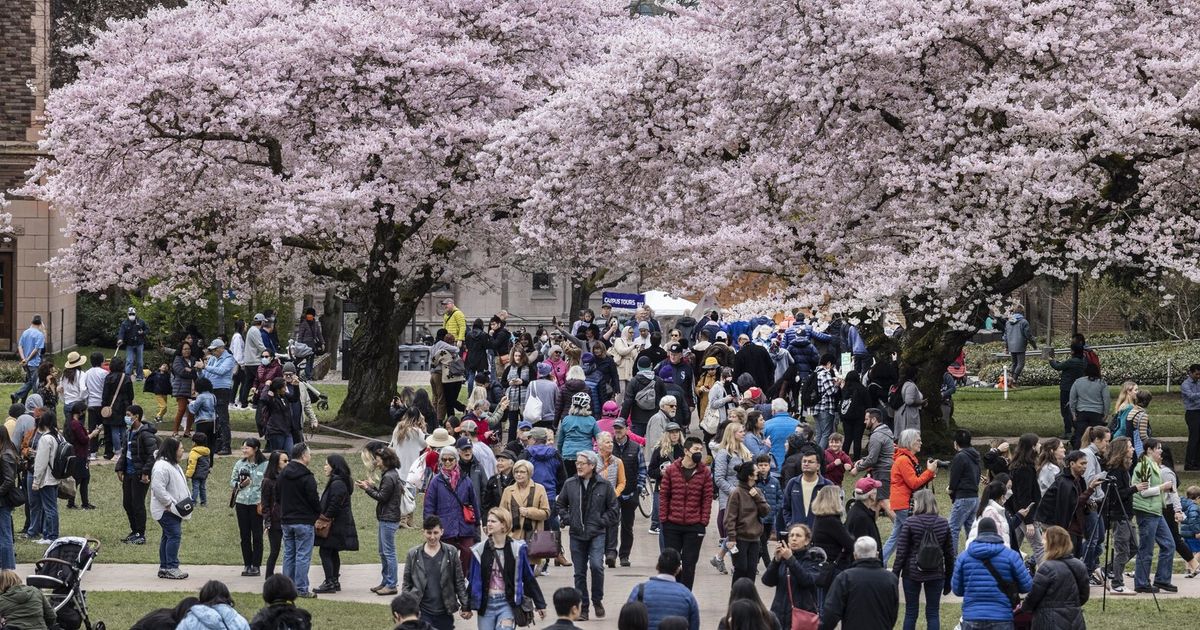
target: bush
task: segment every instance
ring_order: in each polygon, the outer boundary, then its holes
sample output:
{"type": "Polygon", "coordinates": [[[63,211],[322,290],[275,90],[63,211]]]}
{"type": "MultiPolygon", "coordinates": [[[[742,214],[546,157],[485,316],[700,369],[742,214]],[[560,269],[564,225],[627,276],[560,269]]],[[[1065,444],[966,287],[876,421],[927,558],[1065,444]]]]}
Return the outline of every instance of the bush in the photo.
{"type": "Polygon", "coordinates": [[[17,362],[4,361],[6,362],[0,362],[0,383],[21,383],[25,381],[25,372],[21,365],[17,362]]]}
{"type": "MultiPolygon", "coordinates": [[[[1167,371],[1168,361],[1171,365],[1170,381],[1177,384],[1184,378],[1187,365],[1200,362],[1200,342],[1165,343],[1135,348],[1099,352],[1103,376],[1113,386],[1125,380],[1132,380],[1141,384],[1156,385],[1166,384],[1168,377],[1167,371]]],[[[1031,352],[1021,378],[1021,385],[1055,385],[1060,382],[1059,373],[1036,353],[1031,352]]],[[[980,370],[970,370],[976,374],[986,383],[997,383],[1008,360],[994,359],[980,370]]],[[[1057,357],[1060,361],[1067,357],[1058,353],[1057,357]]]]}
{"type": "Polygon", "coordinates": [[[102,294],[81,292],[77,294],[76,309],[76,343],[81,346],[91,346],[112,347],[115,343],[117,329],[130,303],[128,297],[124,294],[102,298],[102,294]]]}

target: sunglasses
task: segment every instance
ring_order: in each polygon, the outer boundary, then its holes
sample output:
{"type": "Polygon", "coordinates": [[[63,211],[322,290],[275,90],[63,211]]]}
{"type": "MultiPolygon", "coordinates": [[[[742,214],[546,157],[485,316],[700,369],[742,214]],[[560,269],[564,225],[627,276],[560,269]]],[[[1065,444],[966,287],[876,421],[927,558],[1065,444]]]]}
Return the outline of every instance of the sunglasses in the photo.
{"type": "Polygon", "coordinates": [[[457,458],[453,457],[443,457],[439,459],[444,462],[452,462],[457,461],[457,458]]]}

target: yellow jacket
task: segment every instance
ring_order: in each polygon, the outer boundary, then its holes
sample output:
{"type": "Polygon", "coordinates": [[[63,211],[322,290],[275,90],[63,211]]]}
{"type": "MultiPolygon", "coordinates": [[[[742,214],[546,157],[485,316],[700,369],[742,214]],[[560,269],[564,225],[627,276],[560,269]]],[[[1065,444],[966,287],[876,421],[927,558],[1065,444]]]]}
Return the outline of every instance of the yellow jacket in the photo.
{"type": "Polygon", "coordinates": [[[454,335],[456,342],[463,342],[467,328],[466,323],[465,314],[459,309],[456,306],[453,311],[443,315],[443,327],[448,332],[454,335]]]}

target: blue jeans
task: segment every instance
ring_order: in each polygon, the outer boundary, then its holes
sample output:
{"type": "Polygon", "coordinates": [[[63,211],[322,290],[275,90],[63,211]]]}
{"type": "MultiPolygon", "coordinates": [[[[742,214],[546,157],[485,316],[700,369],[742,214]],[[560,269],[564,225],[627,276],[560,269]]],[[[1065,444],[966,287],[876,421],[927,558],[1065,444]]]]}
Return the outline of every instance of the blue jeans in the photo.
{"type": "Polygon", "coordinates": [[[1175,547],[1174,539],[1165,519],[1161,514],[1151,515],[1138,512],[1137,517],[1139,542],[1135,567],[1135,588],[1150,586],[1150,569],[1152,560],[1151,556],[1155,542],[1159,545],[1158,564],[1154,579],[1154,583],[1171,584],[1172,564],[1175,547]]]}
{"type": "Polygon", "coordinates": [[[924,589],[926,607],[925,611],[926,625],[927,630],[940,630],[940,619],[939,615],[940,599],[944,584],[944,578],[926,582],[917,582],[906,577],[903,581],[903,587],[905,603],[904,630],[915,630],[920,606],[920,594],[924,589]]]}
{"type": "Polygon", "coordinates": [[[16,566],[15,561],[13,532],[12,511],[12,507],[0,507],[0,569],[15,570],[16,566]]]}
{"type": "Polygon", "coordinates": [[[125,367],[125,373],[132,376],[140,382],[143,378],[143,363],[144,345],[137,345],[135,346],[126,346],[125,367]],[[134,372],[135,363],[136,361],[136,372],[134,372]]]}
{"type": "Polygon", "coordinates": [[[37,371],[39,366],[35,366],[25,365],[25,381],[17,392],[12,395],[12,398],[19,401],[24,404],[28,395],[36,390],[38,383],[37,371]]]}
{"type": "Polygon", "coordinates": [[[488,595],[486,611],[478,617],[478,630],[514,630],[514,616],[504,594],[498,595],[488,595]]]}
{"type": "Polygon", "coordinates": [[[650,519],[650,527],[657,530],[661,530],[661,524],[659,518],[659,492],[655,491],[652,496],[652,513],[650,519]]]}
{"type": "Polygon", "coordinates": [[[1084,548],[1084,564],[1089,572],[1094,571],[1099,565],[1099,555],[1103,547],[1105,535],[1105,525],[1099,514],[1093,511],[1087,514],[1085,520],[1085,528],[1086,540],[1084,548]]]}
{"type": "Polygon", "coordinates": [[[42,506],[37,494],[32,489],[32,474],[26,473],[24,477],[28,511],[28,524],[25,533],[28,538],[36,540],[40,538],[40,533],[42,529],[42,506]]]}
{"type": "Polygon", "coordinates": [[[201,505],[207,505],[206,479],[199,479],[193,478],[191,482],[192,488],[192,498],[201,505]]]}
{"type": "Polygon", "coordinates": [[[159,548],[160,570],[175,569],[179,568],[179,561],[178,557],[182,536],[182,519],[171,512],[164,512],[162,516],[158,521],[162,529],[162,537],[159,548]]]}
{"type": "Polygon", "coordinates": [[[884,545],[883,554],[883,562],[886,568],[886,566],[898,542],[899,533],[904,523],[910,514],[910,510],[895,510],[895,520],[893,528],[889,537],[884,545]]]}
{"type": "Polygon", "coordinates": [[[378,545],[382,568],[382,585],[391,588],[397,587],[397,562],[395,538],[399,526],[399,522],[378,521],[378,545]]]}
{"type": "Polygon", "coordinates": [[[315,354],[311,354],[304,359],[304,376],[305,380],[312,380],[313,369],[315,361],[315,354]]]}
{"type": "Polygon", "coordinates": [[[821,449],[827,449],[829,438],[834,431],[835,417],[832,411],[823,411],[815,414],[816,428],[816,440],[821,449]]]}
{"type": "Polygon", "coordinates": [[[30,539],[57,539],[59,532],[58,505],[58,485],[49,485],[41,488],[28,494],[30,510],[30,522],[29,529],[26,533],[30,539]]]}
{"type": "Polygon", "coordinates": [[[574,587],[582,595],[582,605],[584,610],[588,609],[590,601],[602,602],[604,594],[604,555],[606,540],[605,534],[599,534],[591,539],[583,539],[570,536],[571,559],[574,566],[574,587]],[[587,585],[587,574],[590,567],[592,586],[590,600],[587,585]]]}
{"type": "Polygon", "coordinates": [[[309,592],[309,580],[308,576],[314,542],[314,526],[303,524],[283,524],[283,574],[291,579],[300,593],[309,592]]]}
{"type": "Polygon", "coordinates": [[[977,497],[954,500],[949,517],[949,522],[952,547],[957,554],[959,548],[958,544],[960,533],[964,531],[968,534],[973,526],[979,501],[977,497]]]}
{"type": "Polygon", "coordinates": [[[969,621],[963,620],[960,625],[961,630],[1014,630],[1014,625],[1012,621],[969,621]]]}

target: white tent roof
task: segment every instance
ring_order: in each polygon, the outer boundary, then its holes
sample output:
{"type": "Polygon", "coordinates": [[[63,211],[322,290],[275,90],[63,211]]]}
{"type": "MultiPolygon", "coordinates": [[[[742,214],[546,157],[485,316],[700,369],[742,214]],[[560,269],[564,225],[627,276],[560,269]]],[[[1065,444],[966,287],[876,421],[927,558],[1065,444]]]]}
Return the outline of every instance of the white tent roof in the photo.
{"type": "Polygon", "coordinates": [[[662,291],[652,290],[644,292],[645,300],[646,305],[652,309],[657,316],[681,316],[690,315],[697,304],[685,299],[672,297],[662,291]]]}

